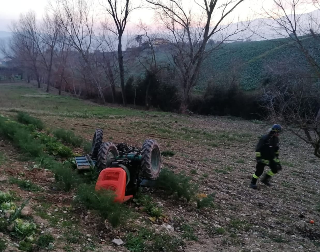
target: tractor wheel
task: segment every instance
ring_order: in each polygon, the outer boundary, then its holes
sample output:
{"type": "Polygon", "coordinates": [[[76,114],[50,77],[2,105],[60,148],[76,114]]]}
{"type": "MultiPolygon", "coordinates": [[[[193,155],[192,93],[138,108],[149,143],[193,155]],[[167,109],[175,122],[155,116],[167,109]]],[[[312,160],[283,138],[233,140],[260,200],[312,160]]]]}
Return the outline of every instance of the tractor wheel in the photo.
{"type": "Polygon", "coordinates": [[[99,172],[108,167],[110,167],[111,163],[115,160],[118,155],[118,151],[116,147],[113,143],[109,142],[106,142],[101,144],[100,148],[98,153],[96,166],[98,171],[99,172]]]}
{"type": "Polygon", "coordinates": [[[103,140],[103,130],[101,129],[96,129],[93,138],[91,152],[90,154],[92,159],[97,159],[98,153],[103,140]]]}
{"type": "Polygon", "coordinates": [[[144,178],[153,180],[157,179],[160,173],[161,168],[160,167],[161,159],[160,150],[157,142],[154,140],[148,139],[150,140],[145,140],[142,147],[142,159],[141,164],[142,170],[142,174],[144,178]]]}

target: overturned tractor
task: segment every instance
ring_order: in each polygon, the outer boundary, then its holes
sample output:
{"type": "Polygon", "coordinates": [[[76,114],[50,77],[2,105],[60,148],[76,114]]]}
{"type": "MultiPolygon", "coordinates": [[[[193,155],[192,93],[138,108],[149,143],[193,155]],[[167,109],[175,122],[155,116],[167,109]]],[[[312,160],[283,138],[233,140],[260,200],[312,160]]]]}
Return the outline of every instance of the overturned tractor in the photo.
{"type": "Polygon", "coordinates": [[[96,129],[92,143],[92,147],[90,155],[76,158],[77,167],[81,170],[94,166],[99,173],[99,177],[96,186],[96,190],[105,189],[110,189],[116,192],[116,201],[122,202],[132,198],[138,187],[150,185],[153,181],[157,179],[160,173],[161,157],[159,145],[156,141],[151,139],[145,140],[141,148],[130,146],[124,143],[115,144],[111,142],[103,142],[103,131],[100,129],[96,129]]]}

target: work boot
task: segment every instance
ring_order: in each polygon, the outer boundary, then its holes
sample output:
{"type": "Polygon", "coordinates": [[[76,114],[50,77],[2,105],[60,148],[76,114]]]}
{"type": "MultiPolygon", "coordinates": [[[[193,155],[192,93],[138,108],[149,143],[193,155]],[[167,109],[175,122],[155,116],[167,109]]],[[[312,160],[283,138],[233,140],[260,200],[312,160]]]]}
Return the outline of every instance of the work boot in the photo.
{"type": "Polygon", "coordinates": [[[261,182],[268,186],[271,186],[270,182],[271,176],[267,174],[265,174],[263,178],[262,177],[261,182]]]}
{"type": "Polygon", "coordinates": [[[256,186],[257,179],[256,178],[252,178],[251,182],[249,187],[253,189],[257,189],[257,184],[256,186]]]}

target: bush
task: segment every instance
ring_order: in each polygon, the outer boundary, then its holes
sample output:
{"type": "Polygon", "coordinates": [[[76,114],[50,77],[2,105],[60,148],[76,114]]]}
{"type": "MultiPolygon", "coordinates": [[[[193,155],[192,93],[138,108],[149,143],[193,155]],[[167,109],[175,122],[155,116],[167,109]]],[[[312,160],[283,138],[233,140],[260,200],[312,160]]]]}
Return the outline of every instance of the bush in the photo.
{"type": "Polygon", "coordinates": [[[33,129],[27,128],[27,127],[10,120],[2,117],[0,117],[0,134],[12,141],[18,147],[25,153],[30,155],[34,157],[38,157],[42,155],[43,147],[39,141],[34,140],[31,134],[32,130],[33,129]]]}
{"type": "Polygon", "coordinates": [[[199,198],[197,200],[197,208],[199,209],[209,207],[214,207],[214,195],[212,194],[213,195],[209,195],[205,197],[199,198]]]}
{"type": "Polygon", "coordinates": [[[241,117],[247,119],[260,119],[265,112],[260,103],[261,98],[261,94],[256,91],[244,91],[238,87],[240,86],[234,84],[229,86],[217,85],[209,85],[203,95],[200,95],[191,97],[189,108],[192,112],[200,114],[210,115],[227,116],[232,116],[241,117]]]}
{"type": "Polygon", "coordinates": [[[0,238],[0,252],[4,252],[7,246],[5,240],[4,240],[0,238]]]}
{"type": "Polygon", "coordinates": [[[46,235],[40,235],[38,239],[36,244],[37,244],[38,247],[43,248],[47,248],[50,244],[50,243],[54,242],[54,240],[53,236],[49,234],[44,234],[46,235]]]}
{"type": "Polygon", "coordinates": [[[58,129],[53,132],[53,133],[56,138],[63,141],[64,143],[69,144],[70,144],[75,147],[80,147],[83,141],[83,139],[75,135],[74,132],[62,129],[58,129]]]}
{"type": "Polygon", "coordinates": [[[82,204],[88,208],[88,209],[92,209],[97,210],[102,217],[108,219],[112,226],[115,227],[120,225],[125,222],[126,219],[129,218],[129,213],[127,209],[121,204],[117,202],[113,202],[115,197],[114,192],[105,190],[95,191],[94,185],[81,184],[78,188],[76,199],[76,202],[82,204]]]}
{"type": "Polygon", "coordinates": [[[140,205],[144,207],[144,211],[147,212],[150,216],[158,218],[162,215],[162,209],[155,204],[150,196],[146,195],[144,195],[138,194],[134,200],[136,204],[140,205]]]}
{"type": "Polygon", "coordinates": [[[34,184],[28,180],[22,180],[12,177],[10,177],[9,182],[13,184],[17,184],[21,189],[28,191],[40,191],[41,189],[40,187],[34,184]]]}
{"type": "Polygon", "coordinates": [[[191,178],[185,175],[184,173],[174,174],[174,172],[170,170],[165,168],[161,172],[159,177],[156,183],[156,187],[157,187],[171,194],[177,194],[178,198],[184,198],[188,201],[195,198],[196,195],[198,191],[198,186],[194,183],[191,182],[191,178]]]}
{"type": "Polygon", "coordinates": [[[26,113],[24,112],[18,112],[17,118],[18,122],[28,125],[32,125],[36,127],[38,130],[42,130],[44,127],[44,125],[42,121],[36,118],[32,117],[26,113]]]}
{"type": "Polygon", "coordinates": [[[80,178],[77,175],[71,168],[66,165],[60,164],[53,168],[53,171],[55,175],[55,179],[57,183],[58,188],[61,190],[65,191],[69,191],[77,186],[79,183],[80,178]]]}
{"type": "Polygon", "coordinates": [[[71,149],[61,143],[57,141],[57,139],[47,135],[43,133],[36,133],[35,136],[42,144],[45,144],[45,152],[46,150],[48,154],[56,156],[59,156],[63,158],[69,158],[73,156],[73,153],[71,149]]]}

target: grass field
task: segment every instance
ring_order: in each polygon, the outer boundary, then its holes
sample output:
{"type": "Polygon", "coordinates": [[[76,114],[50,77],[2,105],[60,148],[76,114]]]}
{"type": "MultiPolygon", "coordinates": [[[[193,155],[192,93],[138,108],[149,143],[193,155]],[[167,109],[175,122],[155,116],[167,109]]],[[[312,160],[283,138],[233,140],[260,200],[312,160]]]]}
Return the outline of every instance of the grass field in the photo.
{"type": "MultiPolygon", "coordinates": [[[[37,237],[37,242],[47,250],[56,251],[173,251],[195,252],[224,251],[320,251],[320,225],[319,174],[320,160],[312,156],[312,149],[300,140],[285,131],[281,136],[281,146],[280,157],[284,169],[272,179],[274,184],[270,189],[259,182],[256,192],[248,187],[255,165],[255,146],[259,136],[266,132],[269,125],[259,121],[246,121],[229,117],[184,116],[176,114],[103,106],[69,97],[44,93],[30,85],[20,84],[0,84],[0,115],[16,120],[18,111],[23,111],[41,120],[45,126],[41,133],[52,132],[58,129],[68,130],[90,143],[95,129],[100,127],[104,132],[104,141],[123,142],[140,147],[145,139],[154,139],[159,142],[162,154],[162,165],[170,176],[176,175],[190,177],[190,188],[197,184],[200,197],[210,198],[210,202],[206,204],[167,194],[164,190],[144,189],[141,197],[124,205],[125,209],[131,212],[129,220],[124,224],[114,228],[93,210],[74,204],[75,190],[66,191],[60,190],[54,185],[55,177],[50,171],[42,168],[43,161],[26,159],[22,154],[21,150],[0,135],[0,190],[14,195],[14,203],[19,206],[28,198],[27,206],[31,213],[29,217],[46,236],[37,237]],[[112,239],[121,238],[126,244],[119,246],[113,245],[112,239]],[[50,235],[45,230],[50,230],[50,235]]],[[[10,232],[0,230],[4,235],[0,239],[0,246],[14,247],[17,240],[10,232]]],[[[69,146],[75,154],[85,154],[81,148],[69,146]]],[[[56,157],[57,163],[62,160],[56,157]]]]}

